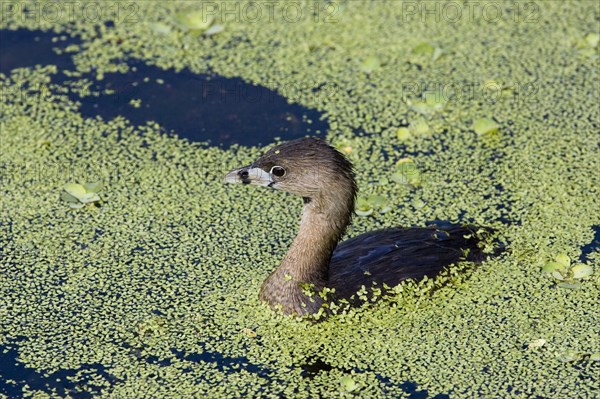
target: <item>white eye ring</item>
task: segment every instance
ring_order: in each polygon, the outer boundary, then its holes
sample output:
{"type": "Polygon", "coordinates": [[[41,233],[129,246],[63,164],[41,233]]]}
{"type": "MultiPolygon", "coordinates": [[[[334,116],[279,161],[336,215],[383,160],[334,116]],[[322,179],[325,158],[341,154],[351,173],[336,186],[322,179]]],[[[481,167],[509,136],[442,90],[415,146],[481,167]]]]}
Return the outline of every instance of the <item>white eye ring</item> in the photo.
{"type": "Polygon", "coordinates": [[[285,176],[286,172],[286,171],[283,167],[279,166],[273,166],[270,171],[269,173],[277,177],[281,177],[285,176]]]}

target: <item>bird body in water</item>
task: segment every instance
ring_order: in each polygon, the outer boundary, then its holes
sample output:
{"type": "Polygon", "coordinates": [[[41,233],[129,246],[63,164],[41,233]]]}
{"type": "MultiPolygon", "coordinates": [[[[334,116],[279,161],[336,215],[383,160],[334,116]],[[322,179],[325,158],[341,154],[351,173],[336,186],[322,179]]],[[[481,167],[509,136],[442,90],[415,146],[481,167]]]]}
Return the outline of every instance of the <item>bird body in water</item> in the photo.
{"type": "Polygon", "coordinates": [[[257,185],[285,191],[303,197],[304,205],[298,233],[281,263],[262,284],[259,297],[273,308],[278,308],[287,314],[312,314],[318,312],[325,301],[322,295],[312,295],[307,292],[307,286],[315,293],[322,292],[326,288],[333,289],[331,294],[334,300],[345,299],[352,303],[358,303],[356,294],[363,286],[369,288],[376,284],[379,288],[386,286],[393,287],[405,279],[421,280],[424,276],[432,277],[438,274],[447,266],[464,259],[479,261],[483,256],[471,228],[455,225],[408,228],[399,227],[365,233],[338,244],[351,220],[354,210],[357,188],[353,167],[346,157],[324,141],[316,138],[305,138],[284,143],[272,148],[250,165],[233,170],[226,175],[225,182],[257,185]]]}

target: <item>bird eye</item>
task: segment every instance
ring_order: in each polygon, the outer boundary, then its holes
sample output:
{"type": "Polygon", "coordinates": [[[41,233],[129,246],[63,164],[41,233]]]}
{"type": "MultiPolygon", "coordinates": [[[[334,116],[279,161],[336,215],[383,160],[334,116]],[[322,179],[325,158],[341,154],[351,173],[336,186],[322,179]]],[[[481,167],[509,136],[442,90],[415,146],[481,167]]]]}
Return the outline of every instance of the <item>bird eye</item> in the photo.
{"type": "Polygon", "coordinates": [[[273,166],[271,169],[270,173],[278,177],[283,177],[286,173],[285,169],[283,167],[277,166],[273,166]]]}

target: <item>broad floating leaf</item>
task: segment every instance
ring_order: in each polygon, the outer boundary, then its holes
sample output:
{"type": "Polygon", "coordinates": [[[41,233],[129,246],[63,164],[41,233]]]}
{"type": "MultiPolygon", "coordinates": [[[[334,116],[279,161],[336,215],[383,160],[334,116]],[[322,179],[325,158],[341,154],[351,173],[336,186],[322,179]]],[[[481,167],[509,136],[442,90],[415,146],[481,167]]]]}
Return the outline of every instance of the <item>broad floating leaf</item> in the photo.
{"type": "Polygon", "coordinates": [[[565,268],[564,265],[558,262],[551,261],[553,262],[548,262],[542,267],[542,271],[545,273],[551,273],[566,269],[565,268]]]}
{"type": "Polygon", "coordinates": [[[214,16],[210,15],[206,15],[203,11],[199,10],[198,11],[184,12],[179,13],[175,16],[175,20],[182,29],[192,31],[204,31],[208,29],[212,24],[214,20],[214,16]]]}
{"type": "Polygon", "coordinates": [[[578,279],[586,278],[592,275],[593,273],[593,267],[589,265],[583,264],[578,264],[572,268],[573,278],[578,279]]]}
{"type": "Polygon", "coordinates": [[[582,284],[580,283],[572,283],[562,282],[558,284],[558,287],[562,288],[573,289],[578,289],[582,287],[582,284]]]}
{"type": "Polygon", "coordinates": [[[375,207],[379,207],[386,204],[387,203],[387,199],[385,197],[378,195],[372,195],[368,197],[367,200],[369,204],[375,207]]]}
{"type": "Polygon", "coordinates": [[[81,197],[86,194],[86,190],[84,186],[80,184],[76,183],[68,183],[63,186],[64,190],[69,194],[78,199],[81,197]]]}
{"type": "Polygon", "coordinates": [[[558,359],[562,362],[572,362],[581,359],[581,355],[577,352],[573,350],[568,350],[559,353],[556,355],[558,359]]]}
{"type": "Polygon", "coordinates": [[[422,119],[418,119],[418,120],[411,122],[410,127],[411,131],[415,133],[417,135],[426,136],[424,135],[429,135],[431,131],[429,126],[427,122],[422,119]]]}
{"type": "Polygon", "coordinates": [[[75,183],[68,183],[63,186],[63,191],[60,196],[63,201],[67,202],[70,207],[77,209],[82,207],[86,204],[94,203],[101,200],[97,192],[101,191],[103,187],[102,182],[97,182],[81,184],[75,183]]]}
{"type": "Polygon", "coordinates": [[[402,128],[398,128],[397,133],[397,139],[401,141],[405,141],[411,138],[412,136],[410,129],[409,129],[405,127],[400,127],[402,128]]]}
{"type": "Polygon", "coordinates": [[[432,61],[434,61],[434,62],[440,58],[443,54],[443,50],[441,48],[437,47],[436,47],[433,52],[432,57],[432,61]]]}
{"type": "Polygon", "coordinates": [[[61,194],[61,199],[67,202],[72,203],[80,203],[79,199],[65,191],[64,190],[61,194]]]}
{"type": "Polygon", "coordinates": [[[373,214],[374,210],[373,208],[366,208],[368,209],[362,208],[357,208],[356,207],[355,212],[358,216],[368,216],[372,214],[373,214]]]}
{"type": "Polygon", "coordinates": [[[212,36],[222,32],[224,30],[224,26],[220,24],[216,24],[211,26],[203,33],[205,36],[212,36]]]}
{"type": "Polygon", "coordinates": [[[498,132],[500,126],[499,126],[497,122],[491,119],[487,118],[481,118],[474,121],[473,126],[474,131],[479,135],[489,134],[493,134],[498,132]]]}
{"type": "Polygon", "coordinates": [[[418,54],[433,55],[434,51],[434,48],[430,43],[426,42],[421,42],[411,50],[413,54],[418,54]]]}
{"type": "Polygon", "coordinates": [[[561,272],[555,271],[551,273],[552,276],[558,280],[562,280],[561,281],[565,279],[565,276],[560,273],[561,272]]]}
{"type": "Polygon", "coordinates": [[[374,56],[370,56],[365,59],[361,62],[360,69],[365,73],[369,74],[380,69],[381,67],[381,63],[378,57],[374,56]]]}
{"type": "Polygon", "coordinates": [[[360,216],[367,216],[372,215],[376,208],[380,208],[380,213],[388,212],[392,208],[387,209],[388,207],[387,202],[387,198],[383,196],[377,195],[371,195],[367,197],[362,197],[357,199],[355,213],[360,216]]]}
{"type": "Polygon", "coordinates": [[[169,34],[172,30],[171,27],[163,23],[159,22],[153,22],[149,24],[150,29],[156,33],[165,35],[169,34]]]}
{"type": "Polygon", "coordinates": [[[571,261],[567,254],[560,254],[555,257],[556,261],[561,264],[565,267],[569,267],[571,263],[571,261]]]}
{"type": "Polygon", "coordinates": [[[600,42],[600,34],[596,33],[588,33],[584,38],[584,39],[586,43],[589,47],[593,48],[597,47],[600,42]]]}
{"type": "Polygon", "coordinates": [[[423,96],[425,102],[429,107],[435,111],[441,110],[445,107],[448,102],[448,94],[442,90],[437,90],[424,93],[423,96]]]}
{"type": "Polygon", "coordinates": [[[530,342],[529,341],[528,347],[529,349],[538,348],[539,348],[545,345],[546,344],[546,340],[541,338],[539,339],[534,340],[530,342]]]}
{"type": "Polygon", "coordinates": [[[86,192],[89,193],[97,193],[103,189],[103,185],[101,181],[96,181],[98,182],[86,183],[82,186],[84,187],[86,192]]]}
{"type": "Polygon", "coordinates": [[[79,198],[80,202],[84,203],[85,204],[96,202],[100,200],[100,197],[95,193],[87,193],[85,194],[79,198]]]}
{"type": "Polygon", "coordinates": [[[351,392],[357,389],[358,388],[358,384],[353,380],[351,376],[347,375],[346,375],[342,377],[341,376],[340,383],[343,389],[347,392],[351,392]]]}

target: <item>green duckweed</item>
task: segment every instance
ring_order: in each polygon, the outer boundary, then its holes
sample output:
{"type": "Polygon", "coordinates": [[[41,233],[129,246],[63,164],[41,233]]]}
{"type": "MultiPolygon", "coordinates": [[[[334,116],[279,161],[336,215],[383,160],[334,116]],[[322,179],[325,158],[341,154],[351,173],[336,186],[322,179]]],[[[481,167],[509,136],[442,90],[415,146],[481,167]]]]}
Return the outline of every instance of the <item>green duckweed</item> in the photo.
{"type": "Polygon", "coordinates": [[[51,30],[58,36],[78,35],[84,44],[70,49],[76,71],[62,87],[44,90],[59,71],[53,66],[21,67],[1,76],[0,141],[0,346],[18,351],[18,363],[40,376],[41,385],[7,380],[26,397],[61,397],[53,382],[57,372],[65,372],[74,387],[70,395],[114,398],[249,397],[316,397],[405,398],[407,384],[430,396],[594,398],[598,391],[600,316],[597,310],[600,285],[599,260],[598,248],[583,251],[600,223],[598,177],[598,70],[589,39],[586,56],[579,57],[574,42],[597,30],[598,2],[538,2],[526,10],[523,3],[505,3],[498,18],[465,9],[457,21],[425,14],[410,2],[304,2],[299,17],[287,2],[265,3],[261,20],[251,20],[243,9],[259,2],[231,2],[228,20],[220,9],[211,13],[212,27],[218,22],[226,28],[210,37],[202,36],[210,27],[185,20],[205,2],[112,2],[92,21],[81,3],[55,17],[25,17],[19,3],[10,3],[0,22],[2,28],[51,30]],[[166,136],[155,122],[134,127],[123,116],[110,120],[83,117],[67,93],[90,86],[77,76],[92,71],[100,77],[126,70],[129,56],[168,69],[233,76],[282,92],[294,86],[295,102],[322,111],[330,123],[327,139],[349,148],[362,196],[383,196],[391,210],[372,217],[356,217],[346,237],[381,227],[420,225],[437,218],[493,227],[508,250],[463,274],[464,265],[449,269],[445,285],[436,279],[398,285],[387,298],[355,310],[339,306],[339,314],[317,324],[278,315],[257,300],[261,282],[280,261],[296,230],[303,201],[285,193],[221,184],[224,172],[254,160],[264,149],[236,147],[226,150],[166,136]],[[66,184],[102,181],[101,205],[72,210],[61,196],[66,184]],[[438,111],[426,114],[411,108],[406,99],[425,99],[423,92],[442,90],[451,85],[452,98],[438,111]],[[552,274],[539,272],[547,262],[557,262],[559,252],[570,258],[566,269],[580,289],[559,289],[552,274]],[[419,187],[396,184],[391,179],[396,160],[411,157],[422,177],[419,187]],[[494,146],[479,140],[472,122],[484,116],[503,123],[494,146]],[[366,75],[359,66],[376,48],[381,49],[381,70],[366,75]],[[492,97],[482,82],[502,82],[501,95],[492,97]],[[324,366],[311,374],[306,370],[317,361],[324,366]],[[426,133],[412,128],[426,123],[426,133]],[[397,133],[407,125],[411,135],[397,133]],[[436,46],[444,52],[435,60],[436,46]],[[414,52],[425,41],[428,48],[414,52]]]}

